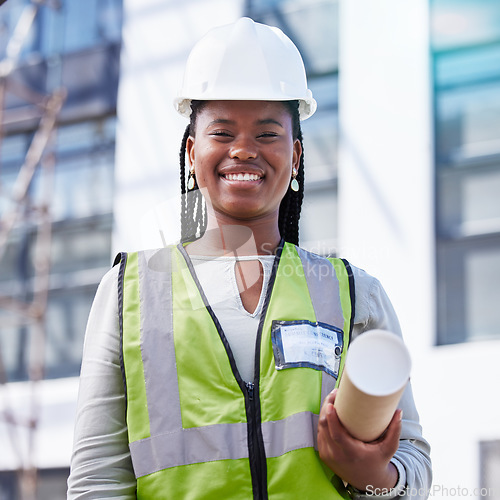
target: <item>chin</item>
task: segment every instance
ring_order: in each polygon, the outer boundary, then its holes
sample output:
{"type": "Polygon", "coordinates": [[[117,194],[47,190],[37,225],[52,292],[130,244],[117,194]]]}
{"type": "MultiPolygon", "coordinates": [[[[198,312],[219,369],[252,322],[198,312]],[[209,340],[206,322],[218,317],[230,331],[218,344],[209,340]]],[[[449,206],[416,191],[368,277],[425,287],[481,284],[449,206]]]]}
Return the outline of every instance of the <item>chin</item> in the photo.
{"type": "Polygon", "coordinates": [[[225,216],[236,220],[243,221],[250,221],[258,219],[263,218],[270,215],[268,211],[257,208],[253,209],[247,206],[243,203],[239,203],[237,207],[232,207],[228,209],[221,211],[225,216]]]}

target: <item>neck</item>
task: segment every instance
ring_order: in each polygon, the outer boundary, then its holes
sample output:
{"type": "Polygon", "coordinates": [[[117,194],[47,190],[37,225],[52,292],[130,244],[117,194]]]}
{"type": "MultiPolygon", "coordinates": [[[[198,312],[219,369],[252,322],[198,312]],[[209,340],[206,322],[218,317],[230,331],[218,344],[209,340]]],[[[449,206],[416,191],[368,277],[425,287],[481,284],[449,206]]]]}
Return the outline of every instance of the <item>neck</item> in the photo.
{"type": "Polygon", "coordinates": [[[188,253],[202,255],[234,255],[238,256],[259,255],[273,255],[281,239],[278,224],[278,212],[264,218],[253,220],[238,220],[221,215],[216,215],[209,212],[207,220],[207,230],[201,238],[187,246],[188,253]]]}

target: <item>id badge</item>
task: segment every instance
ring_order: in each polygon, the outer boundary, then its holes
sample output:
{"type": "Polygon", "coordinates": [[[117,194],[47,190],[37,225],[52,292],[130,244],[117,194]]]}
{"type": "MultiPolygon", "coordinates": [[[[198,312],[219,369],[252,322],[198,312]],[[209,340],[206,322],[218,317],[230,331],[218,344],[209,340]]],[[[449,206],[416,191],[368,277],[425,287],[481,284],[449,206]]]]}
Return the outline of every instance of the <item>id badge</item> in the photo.
{"type": "Polygon", "coordinates": [[[295,367],[307,367],[326,372],[336,378],[338,377],[343,346],[343,334],[342,330],[331,325],[303,320],[294,321],[273,321],[271,333],[276,369],[280,370],[295,367]]]}

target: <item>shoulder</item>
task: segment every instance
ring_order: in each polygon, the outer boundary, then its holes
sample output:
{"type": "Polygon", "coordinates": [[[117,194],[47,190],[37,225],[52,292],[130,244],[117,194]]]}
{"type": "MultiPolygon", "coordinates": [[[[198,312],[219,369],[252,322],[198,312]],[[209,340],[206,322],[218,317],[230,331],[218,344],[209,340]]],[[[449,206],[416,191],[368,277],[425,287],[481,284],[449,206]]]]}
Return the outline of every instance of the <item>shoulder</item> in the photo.
{"type": "Polygon", "coordinates": [[[326,256],[318,254],[309,250],[307,250],[299,246],[293,245],[290,243],[286,243],[289,247],[295,249],[296,253],[300,258],[303,264],[308,265],[312,264],[317,265],[326,265],[327,268],[331,268],[331,264],[336,264],[344,260],[337,257],[326,256]]]}
{"type": "Polygon", "coordinates": [[[172,253],[178,247],[175,245],[169,245],[161,248],[146,249],[128,252],[121,252],[116,255],[113,265],[113,269],[117,269],[118,276],[121,277],[128,263],[134,261],[134,262],[143,264],[149,269],[155,271],[164,270],[166,265],[170,262],[170,257],[172,253]]]}
{"type": "Polygon", "coordinates": [[[92,305],[89,317],[89,323],[91,323],[99,318],[112,318],[117,314],[118,306],[118,286],[119,266],[113,266],[102,278],[98,286],[92,305]]]}
{"type": "Polygon", "coordinates": [[[396,313],[390,300],[380,280],[358,267],[351,265],[355,289],[355,306],[354,335],[370,329],[380,329],[392,331],[397,334],[401,334],[399,322],[396,313]]]}
{"type": "Polygon", "coordinates": [[[378,279],[359,267],[350,264],[350,266],[355,283],[356,299],[362,302],[367,301],[379,294],[384,289],[381,283],[378,279]]]}
{"type": "Polygon", "coordinates": [[[115,265],[105,273],[100,282],[97,289],[96,296],[108,295],[112,292],[116,296],[116,289],[119,272],[119,266],[115,265]]]}
{"type": "Polygon", "coordinates": [[[114,267],[119,266],[119,264],[127,261],[131,257],[136,257],[143,256],[146,258],[150,258],[151,256],[164,254],[169,253],[176,249],[178,249],[179,245],[167,245],[163,247],[153,248],[149,248],[136,250],[126,251],[122,251],[117,253],[114,259],[113,265],[114,267]]]}

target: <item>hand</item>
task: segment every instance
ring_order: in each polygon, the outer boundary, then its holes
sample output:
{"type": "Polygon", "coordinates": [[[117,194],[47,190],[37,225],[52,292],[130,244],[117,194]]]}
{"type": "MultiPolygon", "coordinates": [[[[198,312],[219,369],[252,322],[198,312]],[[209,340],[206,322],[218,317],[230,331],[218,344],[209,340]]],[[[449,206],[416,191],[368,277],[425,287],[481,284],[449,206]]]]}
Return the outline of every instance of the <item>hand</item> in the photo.
{"type": "Polygon", "coordinates": [[[355,488],[366,492],[367,487],[390,489],[396,485],[398,478],[397,468],[389,461],[398,449],[401,430],[402,410],[397,410],[383,435],[375,441],[366,443],[351,436],[340,421],[333,405],[337,392],[337,388],[326,397],[321,409],[318,428],[318,450],[321,459],[335,474],[355,488]]]}

